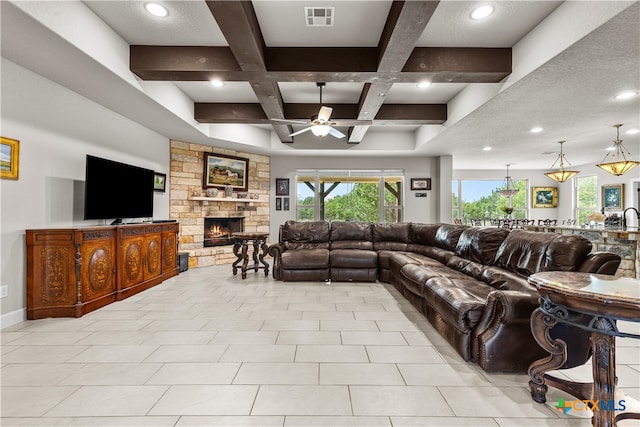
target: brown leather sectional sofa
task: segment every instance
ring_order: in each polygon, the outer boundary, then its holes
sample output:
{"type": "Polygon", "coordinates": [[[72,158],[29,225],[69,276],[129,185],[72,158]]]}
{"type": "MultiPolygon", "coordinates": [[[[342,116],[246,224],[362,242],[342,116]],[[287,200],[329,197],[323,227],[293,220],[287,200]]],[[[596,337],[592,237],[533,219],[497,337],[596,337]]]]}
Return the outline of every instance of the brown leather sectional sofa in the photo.
{"type": "MultiPolygon", "coordinates": [[[[542,271],[573,271],[614,274],[620,263],[620,256],[610,253],[591,253],[592,243],[579,236],[459,225],[406,223],[376,224],[357,222],[304,222],[288,221],[280,227],[279,241],[268,249],[274,259],[273,278],[286,281],[380,281],[393,284],[430,322],[466,361],[476,361],[484,370],[494,372],[525,372],[531,362],[547,355],[536,343],[530,331],[529,317],[538,304],[537,290],[526,281],[529,275],[542,271]]],[[[552,335],[576,342],[569,361],[573,366],[584,363],[589,357],[588,339],[577,331],[553,328],[552,335]]]]}

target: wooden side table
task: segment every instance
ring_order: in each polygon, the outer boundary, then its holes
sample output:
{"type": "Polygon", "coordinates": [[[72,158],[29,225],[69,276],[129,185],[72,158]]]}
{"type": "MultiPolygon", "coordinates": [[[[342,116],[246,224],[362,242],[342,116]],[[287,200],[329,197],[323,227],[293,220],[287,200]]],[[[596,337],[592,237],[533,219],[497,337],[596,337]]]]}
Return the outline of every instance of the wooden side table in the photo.
{"type": "Polygon", "coordinates": [[[232,265],[233,275],[237,275],[238,268],[241,270],[242,279],[246,279],[246,275],[247,271],[253,269],[256,273],[259,269],[263,269],[266,277],[269,273],[269,264],[263,259],[267,254],[268,246],[266,243],[269,233],[236,232],[231,234],[235,241],[233,251],[237,259],[232,265]],[[249,266],[249,244],[251,243],[253,247],[252,259],[253,257],[253,266],[249,266]],[[237,266],[242,263],[240,267],[237,266]]]}
{"type": "Polygon", "coordinates": [[[614,395],[617,380],[615,372],[615,337],[640,338],[640,335],[628,333],[618,330],[616,320],[640,322],[640,285],[636,279],[628,278],[617,278],[607,275],[566,272],[545,272],[530,276],[529,281],[538,289],[540,296],[540,307],[535,310],[531,318],[531,327],[534,337],[542,347],[550,353],[549,357],[533,362],[529,368],[531,396],[536,402],[544,403],[546,399],[547,383],[593,405],[593,415],[592,422],[593,426],[615,426],[617,421],[624,419],[640,419],[640,413],[620,412],[616,415],[617,405],[614,395]],[[558,322],[574,326],[591,333],[591,340],[593,375],[593,383],[577,383],[553,377],[545,373],[562,367],[567,359],[567,344],[563,340],[550,338],[550,331],[558,322]]]}

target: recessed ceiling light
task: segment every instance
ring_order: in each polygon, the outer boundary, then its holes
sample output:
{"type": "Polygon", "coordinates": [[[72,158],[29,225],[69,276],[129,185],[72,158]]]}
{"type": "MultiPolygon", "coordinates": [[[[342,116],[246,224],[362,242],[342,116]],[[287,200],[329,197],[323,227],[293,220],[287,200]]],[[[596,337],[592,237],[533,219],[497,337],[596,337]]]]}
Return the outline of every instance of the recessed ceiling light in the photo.
{"type": "Polygon", "coordinates": [[[627,91],[621,93],[616,96],[616,99],[623,100],[631,98],[638,94],[634,91],[627,91]]]}
{"type": "Polygon", "coordinates": [[[539,133],[543,131],[543,128],[541,127],[534,127],[530,129],[530,132],[533,133],[539,133]]]}
{"type": "Polygon", "coordinates": [[[491,151],[492,149],[492,147],[488,146],[486,146],[481,149],[484,151],[491,151]]]}
{"type": "Polygon", "coordinates": [[[629,135],[634,135],[640,133],[640,130],[636,128],[632,129],[630,129],[625,133],[629,135]]]}
{"type": "Polygon", "coordinates": [[[146,3],[144,7],[147,11],[148,12],[153,15],[159,17],[166,17],[168,14],[168,10],[163,6],[157,3],[146,3]]]}
{"type": "Polygon", "coordinates": [[[211,80],[210,83],[212,86],[217,87],[222,87],[224,86],[224,82],[220,80],[211,80]]]}
{"type": "Polygon", "coordinates": [[[486,18],[492,14],[494,10],[493,6],[489,5],[484,5],[475,9],[471,14],[471,18],[475,20],[480,20],[486,18]]]}
{"type": "Polygon", "coordinates": [[[431,86],[431,82],[427,81],[423,81],[418,84],[417,87],[421,89],[425,89],[431,86]]]}

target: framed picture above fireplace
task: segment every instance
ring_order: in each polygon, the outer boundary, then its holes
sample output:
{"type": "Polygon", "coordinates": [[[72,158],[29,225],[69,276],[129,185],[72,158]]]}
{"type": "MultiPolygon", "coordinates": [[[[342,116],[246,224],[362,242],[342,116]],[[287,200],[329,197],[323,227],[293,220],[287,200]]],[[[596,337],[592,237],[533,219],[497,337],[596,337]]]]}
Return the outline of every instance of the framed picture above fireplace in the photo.
{"type": "Polygon", "coordinates": [[[227,186],[231,186],[233,191],[246,192],[248,189],[249,159],[212,153],[204,153],[203,189],[216,188],[223,189],[227,186]]]}

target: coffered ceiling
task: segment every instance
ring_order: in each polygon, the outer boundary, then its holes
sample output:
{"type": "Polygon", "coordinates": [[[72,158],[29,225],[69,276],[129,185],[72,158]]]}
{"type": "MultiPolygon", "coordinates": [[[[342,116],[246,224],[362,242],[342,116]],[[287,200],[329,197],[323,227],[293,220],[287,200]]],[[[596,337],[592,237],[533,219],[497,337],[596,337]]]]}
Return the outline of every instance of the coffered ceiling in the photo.
{"type": "Polygon", "coordinates": [[[636,2],[486,1],[261,1],[160,1],[170,12],[164,19],[148,15],[142,1],[24,2],[3,2],[2,55],[169,137],[280,155],[434,156],[453,155],[455,169],[502,169],[506,163],[515,163],[514,169],[545,169],[553,163],[559,140],[567,140],[564,151],[574,165],[599,162],[615,136],[614,123],[623,123],[624,144],[638,157],[639,135],[626,135],[625,130],[640,127],[640,97],[621,101],[614,98],[623,90],[640,91],[640,5],[636,2]],[[339,140],[328,136],[319,139],[309,132],[293,137],[289,135],[310,125],[283,121],[308,121],[320,108],[317,82],[325,82],[322,104],[333,108],[332,121],[347,137],[339,140]],[[303,7],[334,7],[333,27],[307,27],[303,7]],[[473,21],[469,15],[480,4],[492,4],[495,12],[483,21],[473,21]],[[97,82],[82,61],[89,61],[111,77],[97,82]],[[71,24],[77,34],[69,34],[63,23],[65,14],[84,18],[71,24]],[[43,44],[61,55],[42,59],[43,44]],[[212,87],[209,80],[223,80],[223,87],[212,87]],[[528,131],[537,125],[545,129],[536,135],[528,131]],[[416,87],[422,81],[432,82],[426,90],[416,87]]]}

